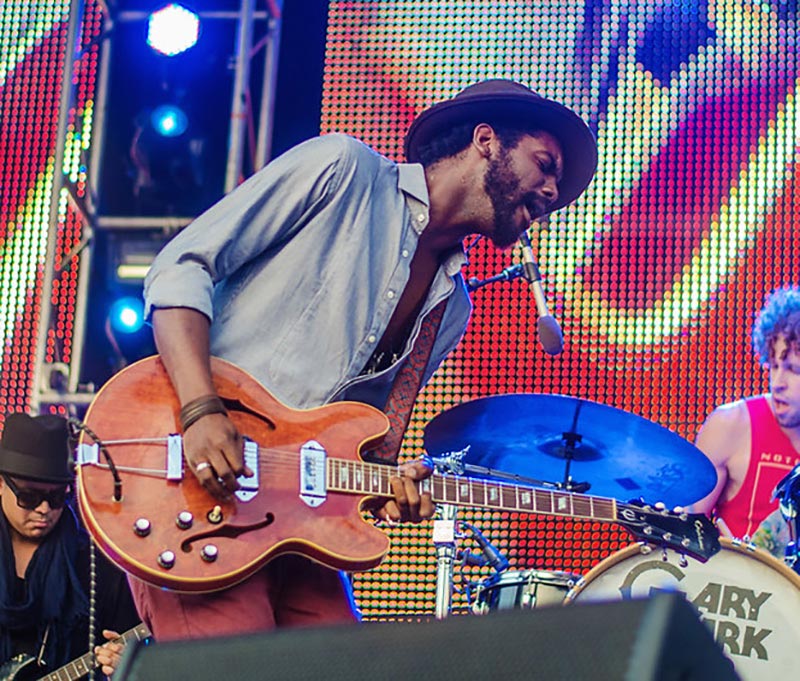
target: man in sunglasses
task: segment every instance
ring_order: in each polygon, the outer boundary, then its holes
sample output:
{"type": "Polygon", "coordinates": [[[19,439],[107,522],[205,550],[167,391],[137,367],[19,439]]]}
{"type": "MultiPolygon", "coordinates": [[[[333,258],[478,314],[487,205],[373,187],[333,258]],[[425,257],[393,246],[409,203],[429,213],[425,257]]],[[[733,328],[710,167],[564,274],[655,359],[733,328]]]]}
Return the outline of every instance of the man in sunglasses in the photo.
{"type": "MultiPolygon", "coordinates": [[[[21,412],[7,416],[0,444],[0,620],[0,678],[40,678],[89,652],[89,542],[68,502],[72,476],[69,463],[69,433],[67,421],[55,415],[30,416],[21,412]]],[[[96,562],[95,630],[109,640],[137,625],[138,619],[124,575],[98,554],[96,562]]],[[[104,673],[110,674],[119,658],[121,644],[110,642],[95,652],[104,673]]]]}

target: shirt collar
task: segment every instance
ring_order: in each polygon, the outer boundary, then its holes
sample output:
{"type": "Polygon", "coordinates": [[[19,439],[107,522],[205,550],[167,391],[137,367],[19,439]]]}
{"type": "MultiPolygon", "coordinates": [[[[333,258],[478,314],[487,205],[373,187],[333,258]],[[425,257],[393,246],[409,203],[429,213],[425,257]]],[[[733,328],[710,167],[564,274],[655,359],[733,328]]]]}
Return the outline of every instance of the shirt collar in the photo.
{"type": "MultiPolygon", "coordinates": [[[[412,164],[402,163],[398,164],[399,169],[398,182],[398,188],[411,197],[424,205],[427,213],[429,206],[429,196],[423,166],[417,163],[412,164]]],[[[453,276],[458,273],[467,262],[466,255],[462,246],[453,249],[443,262],[443,268],[448,276],[453,276]]]]}
{"type": "Polygon", "coordinates": [[[402,191],[410,195],[427,206],[429,206],[429,196],[423,166],[417,163],[412,164],[406,163],[401,163],[397,165],[399,169],[398,184],[398,188],[402,191]]]}

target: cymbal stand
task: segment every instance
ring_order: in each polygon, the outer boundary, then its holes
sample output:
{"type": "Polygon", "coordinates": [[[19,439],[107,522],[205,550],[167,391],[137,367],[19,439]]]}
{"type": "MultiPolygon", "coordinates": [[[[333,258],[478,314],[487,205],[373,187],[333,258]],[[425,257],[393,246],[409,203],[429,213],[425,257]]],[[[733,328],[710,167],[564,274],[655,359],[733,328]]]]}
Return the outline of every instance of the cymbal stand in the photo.
{"type": "MultiPolygon", "coordinates": [[[[434,520],[433,531],[433,542],[435,547],[437,559],[437,571],[435,615],[437,619],[443,619],[450,615],[452,606],[453,584],[453,572],[457,554],[457,535],[456,526],[457,506],[450,504],[439,504],[437,511],[438,517],[434,520]]],[[[460,452],[450,453],[444,457],[436,459],[428,458],[437,473],[444,474],[463,474],[463,459],[468,450],[464,450],[460,452]]]]}
{"type": "Polygon", "coordinates": [[[453,584],[453,574],[457,551],[456,538],[456,523],[457,507],[451,504],[442,504],[438,508],[439,517],[434,521],[433,538],[437,559],[437,572],[435,613],[436,619],[443,619],[450,615],[452,606],[453,584]]]}
{"type": "Polygon", "coordinates": [[[583,438],[577,431],[577,426],[580,413],[583,405],[583,401],[578,401],[573,418],[572,425],[570,431],[562,433],[565,456],[565,470],[564,474],[563,487],[566,491],[584,493],[592,486],[588,483],[577,483],[573,481],[570,470],[572,461],[574,460],[576,451],[579,448],[583,438]]]}

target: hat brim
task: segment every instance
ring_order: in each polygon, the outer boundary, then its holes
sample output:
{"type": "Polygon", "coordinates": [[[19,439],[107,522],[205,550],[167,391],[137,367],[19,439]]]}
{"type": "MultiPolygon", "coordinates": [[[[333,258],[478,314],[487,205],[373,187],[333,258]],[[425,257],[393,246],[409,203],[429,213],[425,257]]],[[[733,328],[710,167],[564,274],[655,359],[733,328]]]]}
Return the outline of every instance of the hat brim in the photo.
{"type": "Polygon", "coordinates": [[[419,149],[438,136],[459,125],[486,122],[508,123],[547,131],[559,141],[564,155],[564,173],[559,185],[559,197],[550,210],[555,211],[574,201],[588,186],[596,170],[598,159],[597,143],[590,129],[580,117],[568,108],[554,101],[531,95],[512,93],[495,93],[460,99],[454,98],[437,104],[422,112],[412,123],[406,137],[404,147],[406,159],[410,162],[419,162],[419,149]]]}

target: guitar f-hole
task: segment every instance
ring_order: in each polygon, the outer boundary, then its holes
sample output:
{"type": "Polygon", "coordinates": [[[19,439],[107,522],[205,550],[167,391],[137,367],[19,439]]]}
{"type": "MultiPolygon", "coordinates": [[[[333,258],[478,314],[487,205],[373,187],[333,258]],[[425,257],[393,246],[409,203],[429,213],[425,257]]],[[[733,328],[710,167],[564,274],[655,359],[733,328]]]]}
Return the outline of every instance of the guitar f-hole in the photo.
{"type": "Polygon", "coordinates": [[[198,541],[213,538],[221,537],[234,539],[245,533],[261,529],[271,525],[275,519],[274,513],[267,512],[265,516],[264,520],[248,525],[223,525],[217,528],[188,537],[181,542],[181,550],[186,553],[192,552],[193,544],[198,541]]]}

